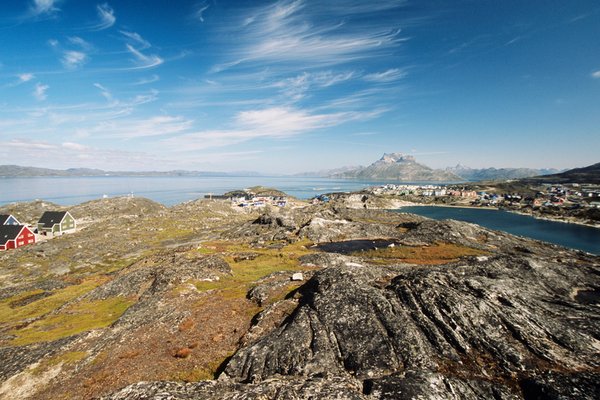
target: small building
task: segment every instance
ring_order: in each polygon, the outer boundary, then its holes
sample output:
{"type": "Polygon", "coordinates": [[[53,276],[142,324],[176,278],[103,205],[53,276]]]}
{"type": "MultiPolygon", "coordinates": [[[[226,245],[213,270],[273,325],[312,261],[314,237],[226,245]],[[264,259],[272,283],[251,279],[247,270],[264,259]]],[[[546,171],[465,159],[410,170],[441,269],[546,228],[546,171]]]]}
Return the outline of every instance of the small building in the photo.
{"type": "Polygon", "coordinates": [[[15,249],[23,246],[35,243],[35,235],[27,226],[21,225],[0,225],[0,251],[5,250],[11,249],[15,249]]]}
{"type": "Polygon", "coordinates": [[[6,214],[0,214],[0,225],[21,225],[20,223],[14,216],[6,214]]]}
{"type": "Polygon", "coordinates": [[[37,224],[37,229],[39,234],[47,235],[50,234],[54,236],[74,232],[76,229],[76,221],[68,211],[45,211],[37,224]]]}

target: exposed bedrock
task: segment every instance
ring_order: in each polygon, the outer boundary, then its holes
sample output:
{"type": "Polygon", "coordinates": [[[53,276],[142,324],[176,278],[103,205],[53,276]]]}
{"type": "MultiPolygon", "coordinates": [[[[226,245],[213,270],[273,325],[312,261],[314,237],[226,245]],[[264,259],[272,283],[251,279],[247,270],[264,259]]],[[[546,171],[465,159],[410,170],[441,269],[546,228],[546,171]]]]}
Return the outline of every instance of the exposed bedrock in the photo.
{"type": "MultiPolygon", "coordinates": [[[[577,300],[573,287],[592,287],[597,281],[599,267],[592,265],[569,268],[557,263],[509,256],[501,256],[482,261],[475,260],[436,267],[365,267],[352,263],[348,266],[327,268],[319,272],[300,290],[302,297],[296,310],[279,328],[237,353],[226,366],[224,375],[240,382],[260,382],[275,376],[354,376],[365,383],[365,394],[392,393],[397,390],[428,396],[436,393],[421,390],[437,382],[459,398],[508,398],[534,392],[553,393],[543,388],[554,386],[550,372],[564,376],[588,375],[586,379],[563,379],[566,385],[587,385],[598,380],[600,316],[597,307],[590,307],[577,300]]],[[[590,399],[596,393],[588,393],[590,399]]]]}

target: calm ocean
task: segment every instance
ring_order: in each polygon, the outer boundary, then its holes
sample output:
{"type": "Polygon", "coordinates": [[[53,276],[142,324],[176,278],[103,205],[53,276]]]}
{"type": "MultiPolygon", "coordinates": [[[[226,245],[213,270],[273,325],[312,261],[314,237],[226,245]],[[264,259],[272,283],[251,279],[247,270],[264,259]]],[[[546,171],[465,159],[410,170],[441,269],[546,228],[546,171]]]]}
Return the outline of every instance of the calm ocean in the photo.
{"type": "MultiPolygon", "coordinates": [[[[323,178],[288,177],[36,177],[34,178],[0,178],[0,205],[15,202],[23,202],[41,199],[63,205],[73,205],[107,196],[112,197],[132,194],[137,197],[145,197],[169,206],[191,200],[202,198],[207,194],[222,194],[230,190],[241,189],[259,185],[278,189],[298,198],[307,199],[322,193],[355,191],[382,183],[350,180],[335,180],[323,178]]],[[[531,217],[501,211],[427,206],[429,207],[404,207],[400,211],[413,213],[436,219],[450,218],[476,223],[491,229],[501,230],[514,234],[554,243],[594,253],[600,255],[600,229],[570,224],[535,219],[531,217]]]]}
{"type": "Polygon", "coordinates": [[[435,219],[452,219],[475,223],[490,229],[504,231],[516,235],[523,236],[589,252],[595,254],[600,254],[600,229],[574,224],[542,220],[527,216],[499,210],[450,207],[424,206],[413,206],[411,207],[403,207],[398,211],[416,214],[435,219]]]}
{"type": "Polygon", "coordinates": [[[282,177],[116,177],[43,177],[21,178],[0,178],[0,205],[15,202],[22,202],[41,199],[63,205],[73,205],[107,196],[112,197],[132,194],[137,197],[145,197],[168,206],[204,197],[207,193],[222,194],[228,191],[246,188],[259,185],[278,189],[298,198],[307,199],[319,194],[338,191],[343,192],[359,190],[378,183],[348,180],[335,180],[323,178],[282,177]]]}

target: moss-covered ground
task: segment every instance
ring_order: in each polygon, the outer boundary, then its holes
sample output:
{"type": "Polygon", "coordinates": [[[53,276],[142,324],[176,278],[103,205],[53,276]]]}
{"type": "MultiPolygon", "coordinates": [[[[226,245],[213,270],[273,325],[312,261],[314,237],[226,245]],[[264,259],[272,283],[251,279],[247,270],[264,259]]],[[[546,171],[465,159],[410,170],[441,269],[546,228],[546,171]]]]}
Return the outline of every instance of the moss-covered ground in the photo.
{"type": "Polygon", "coordinates": [[[45,342],[52,341],[77,334],[94,329],[107,327],[118,319],[134,301],[120,297],[107,298],[107,299],[94,301],[82,301],[66,307],[57,312],[40,319],[22,328],[15,328],[9,332],[14,337],[9,344],[17,346],[40,342],[45,342]]]}

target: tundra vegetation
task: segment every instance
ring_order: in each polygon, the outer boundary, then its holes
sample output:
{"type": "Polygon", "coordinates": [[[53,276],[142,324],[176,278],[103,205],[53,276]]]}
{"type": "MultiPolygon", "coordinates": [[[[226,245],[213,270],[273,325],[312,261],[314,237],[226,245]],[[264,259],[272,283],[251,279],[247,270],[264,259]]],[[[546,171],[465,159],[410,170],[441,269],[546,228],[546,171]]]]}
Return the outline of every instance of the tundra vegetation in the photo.
{"type": "MultiPolygon", "coordinates": [[[[599,257],[454,221],[433,221],[413,215],[366,209],[359,200],[354,208],[350,196],[314,206],[293,200],[284,208],[241,209],[223,201],[194,201],[168,208],[142,198],[101,199],[69,208],[81,230],[0,255],[0,398],[48,399],[73,398],[142,399],[168,392],[173,399],[279,398],[503,398],[596,398],[600,379],[598,356],[600,261],[599,257]]],[[[1,210],[29,223],[44,210],[61,207],[41,201],[5,206],[1,210]]]]}

